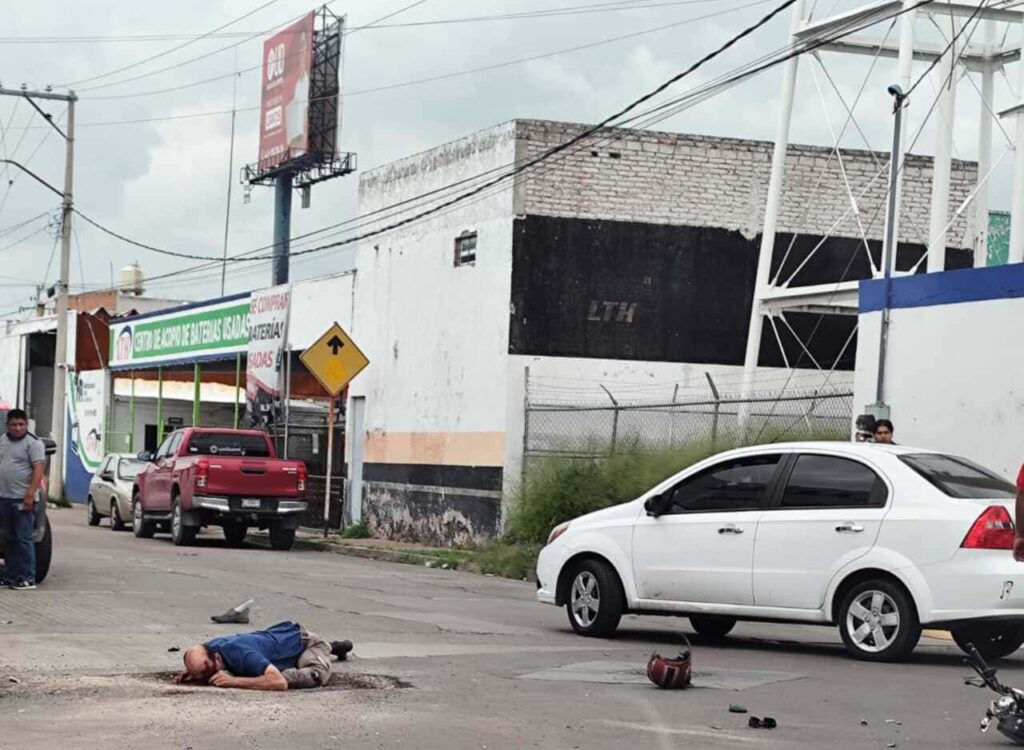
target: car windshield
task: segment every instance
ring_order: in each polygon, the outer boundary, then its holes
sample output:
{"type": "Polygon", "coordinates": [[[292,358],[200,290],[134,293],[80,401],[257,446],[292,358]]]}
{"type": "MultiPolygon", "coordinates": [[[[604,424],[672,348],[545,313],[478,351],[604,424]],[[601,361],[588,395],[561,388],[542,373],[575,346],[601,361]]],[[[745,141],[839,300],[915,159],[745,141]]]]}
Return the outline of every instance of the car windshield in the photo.
{"type": "Polygon", "coordinates": [[[1015,485],[987,469],[963,458],[939,454],[913,454],[900,456],[901,460],[947,495],[954,498],[1005,499],[1012,499],[1016,497],[1015,485]]]}
{"type": "Polygon", "coordinates": [[[118,466],[118,478],[124,480],[130,480],[134,479],[145,464],[137,459],[119,459],[118,466]]]}
{"type": "Polygon", "coordinates": [[[267,440],[260,435],[232,433],[204,433],[193,434],[188,442],[187,455],[216,455],[239,456],[263,458],[270,457],[270,453],[267,440]]]}

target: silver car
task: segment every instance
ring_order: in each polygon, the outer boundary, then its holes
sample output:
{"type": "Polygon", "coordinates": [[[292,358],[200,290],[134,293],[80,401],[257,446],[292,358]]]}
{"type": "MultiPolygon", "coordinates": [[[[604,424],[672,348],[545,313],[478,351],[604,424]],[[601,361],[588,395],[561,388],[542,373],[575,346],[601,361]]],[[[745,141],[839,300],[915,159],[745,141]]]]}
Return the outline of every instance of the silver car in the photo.
{"type": "Polygon", "coordinates": [[[111,453],[106,455],[91,482],[87,505],[87,519],[90,526],[97,526],[103,517],[110,517],[110,529],[117,531],[127,528],[131,521],[132,516],[131,497],[134,477],[145,464],[138,460],[135,456],[111,453]]]}

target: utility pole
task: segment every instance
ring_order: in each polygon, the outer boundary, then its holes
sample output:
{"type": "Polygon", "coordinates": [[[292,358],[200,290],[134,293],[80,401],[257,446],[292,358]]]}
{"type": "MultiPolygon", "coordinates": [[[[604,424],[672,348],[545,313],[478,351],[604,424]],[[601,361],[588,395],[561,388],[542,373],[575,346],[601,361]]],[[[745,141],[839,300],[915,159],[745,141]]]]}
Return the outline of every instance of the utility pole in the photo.
{"type": "Polygon", "coordinates": [[[56,342],[54,364],[51,435],[57,441],[57,450],[50,460],[49,495],[51,499],[63,498],[63,477],[67,435],[66,426],[66,392],[69,369],[67,361],[68,321],[68,298],[70,266],[73,170],[74,148],[74,118],[77,95],[72,92],[61,94],[50,91],[30,91],[26,89],[15,90],[0,88],[0,96],[17,96],[25,98],[66,140],[66,156],[62,208],[60,275],[56,291],[56,342]],[[35,99],[67,102],[67,129],[64,133],[36,103],[35,99]]]}
{"type": "Polygon", "coordinates": [[[897,249],[896,222],[898,207],[898,185],[902,164],[900,160],[903,114],[907,95],[899,85],[891,85],[888,90],[894,101],[893,143],[890,160],[887,213],[882,256],[882,268],[886,299],[882,314],[879,341],[878,367],[876,382],[876,402],[868,408],[875,418],[889,418],[889,408],[884,399],[885,373],[890,323],[890,318],[892,273],[897,249]]]}

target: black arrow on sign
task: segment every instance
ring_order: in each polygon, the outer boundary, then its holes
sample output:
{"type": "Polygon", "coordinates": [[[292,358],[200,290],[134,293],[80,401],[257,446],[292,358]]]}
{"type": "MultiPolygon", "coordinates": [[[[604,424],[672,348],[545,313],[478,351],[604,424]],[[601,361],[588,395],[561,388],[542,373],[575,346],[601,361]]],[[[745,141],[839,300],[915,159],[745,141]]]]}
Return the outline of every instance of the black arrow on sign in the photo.
{"type": "Polygon", "coordinates": [[[339,352],[345,345],[343,341],[336,335],[327,342],[327,346],[331,348],[332,352],[332,355],[337,356],[339,352]]]}

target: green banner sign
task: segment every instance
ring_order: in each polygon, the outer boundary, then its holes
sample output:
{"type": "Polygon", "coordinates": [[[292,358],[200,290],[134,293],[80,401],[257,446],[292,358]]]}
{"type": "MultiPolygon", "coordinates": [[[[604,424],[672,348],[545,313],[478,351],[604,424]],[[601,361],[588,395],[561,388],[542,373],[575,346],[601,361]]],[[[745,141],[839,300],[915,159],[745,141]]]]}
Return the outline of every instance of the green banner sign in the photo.
{"type": "Polygon", "coordinates": [[[111,326],[111,345],[110,367],[157,365],[190,358],[230,355],[246,350],[249,342],[248,319],[251,301],[247,298],[214,303],[207,306],[195,307],[178,313],[174,312],[122,322],[111,326]]]}

